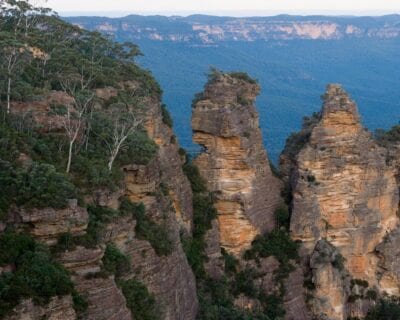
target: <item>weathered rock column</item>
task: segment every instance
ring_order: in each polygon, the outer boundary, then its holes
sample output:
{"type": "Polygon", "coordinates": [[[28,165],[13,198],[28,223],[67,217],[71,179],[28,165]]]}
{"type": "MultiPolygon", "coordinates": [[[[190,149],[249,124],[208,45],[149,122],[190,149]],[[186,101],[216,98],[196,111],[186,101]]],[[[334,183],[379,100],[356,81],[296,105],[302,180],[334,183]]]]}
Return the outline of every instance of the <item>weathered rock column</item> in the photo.
{"type": "Polygon", "coordinates": [[[399,197],[394,168],[387,165],[383,148],[379,147],[369,132],[362,128],[356,105],[339,85],[329,85],[324,96],[324,102],[319,121],[312,130],[309,140],[298,154],[295,160],[297,166],[292,174],[293,208],[291,223],[291,233],[293,238],[302,241],[306,252],[315,258],[317,249],[315,245],[321,241],[326,241],[339,251],[334,259],[324,266],[314,258],[312,264],[313,280],[317,290],[314,296],[325,296],[324,301],[319,301],[317,310],[326,314],[331,319],[344,319],[348,316],[359,316],[363,314],[348,314],[346,307],[347,295],[351,294],[343,278],[346,273],[349,282],[351,278],[367,281],[370,287],[379,286],[377,271],[378,258],[376,248],[388,233],[397,227],[398,219],[396,215],[399,197]],[[340,271],[337,275],[333,272],[335,268],[340,271]],[[336,289],[329,293],[329,288],[336,289]]]}
{"type": "Polygon", "coordinates": [[[204,92],[193,107],[192,125],[194,133],[193,140],[206,149],[195,160],[201,174],[207,182],[209,191],[215,192],[221,245],[229,252],[238,255],[249,246],[256,235],[274,228],[275,224],[274,212],[280,202],[280,191],[281,185],[278,179],[272,175],[266,151],[263,146],[258,116],[254,104],[255,99],[259,91],[259,86],[253,81],[230,74],[218,74],[215,79],[207,84],[204,92]]]}

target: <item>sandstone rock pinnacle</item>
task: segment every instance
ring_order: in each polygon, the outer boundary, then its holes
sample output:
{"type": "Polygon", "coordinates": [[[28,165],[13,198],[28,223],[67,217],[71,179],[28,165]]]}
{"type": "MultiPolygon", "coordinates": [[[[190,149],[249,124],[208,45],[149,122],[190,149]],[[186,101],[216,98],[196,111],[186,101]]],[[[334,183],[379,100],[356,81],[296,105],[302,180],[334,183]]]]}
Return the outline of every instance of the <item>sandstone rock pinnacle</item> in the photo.
{"type": "Polygon", "coordinates": [[[209,190],[216,193],[216,201],[215,205],[218,211],[218,219],[221,245],[229,252],[237,255],[248,247],[256,235],[273,229],[275,225],[274,212],[280,202],[280,181],[272,174],[269,164],[267,154],[263,146],[258,116],[254,104],[255,99],[259,91],[259,87],[256,83],[245,78],[240,74],[219,74],[215,79],[206,85],[205,90],[200,99],[194,104],[192,120],[193,136],[194,141],[204,147],[205,151],[198,156],[195,160],[201,174],[207,182],[209,190]]]}
{"type": "MultiPolygon", "coordinates": [[[[296,157],[296,166],[292,173],[293,207],[291,222],[292,238],[303,241],[303,246],[308,254],[312,254],[317,243],[322,240],[327,241],[334,246],[343,257],[343,269],[352,279],[361,279],[368,282],[370,286],[380,286],[378,275],[378,258],[375,249],[383,240],[386,235],[398,226],[397,214],[399,198],[394,168],[386,163],[385,152],[376,143],[369,132],[362,128],[356,105],[339,85],[329,85],[324,96],[324,102],[319,120],[312,129],[310,137],[296,157]]],[[[333,282],[327,285],[323,273],[329,269],[313,268],[313,276],[317,289],[315,296],[327,296],[327,303],[315,305],[316,309],[323,311],[332,319],[344,319],[348,316],[363,316],[362,312],[358,314],[349,314],[346,306],[340,301],[346,301],[346,289],[340,277],[330,278],[333,282]],[[335,288],[335,293],[324,292],[330,288],[335,288]]]]}

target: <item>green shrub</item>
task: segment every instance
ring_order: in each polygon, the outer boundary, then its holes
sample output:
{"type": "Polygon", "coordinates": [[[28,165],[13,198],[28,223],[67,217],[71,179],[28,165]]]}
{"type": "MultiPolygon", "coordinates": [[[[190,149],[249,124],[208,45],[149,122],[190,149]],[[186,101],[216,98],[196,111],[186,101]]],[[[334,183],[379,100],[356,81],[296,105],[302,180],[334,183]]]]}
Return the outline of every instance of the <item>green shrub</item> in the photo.
{"type": "Polygon", "coordinates": [[[193,195],[193,218],[194,224],[193,237],[198,238],[203,237],[207,231],[212,228],[212,222],[217,216],[217,212],[213,204],[212,197],[208,194],[204,194],[206,195],[195,193],[193,195]]]}
{"type": "Polygon", "coordinates": [[[400,141],[400,125],[395,125],[390,129],[386,131],[381,129],[376,130],[375,133],[375,138],[379,144],[385,147],[390,147],[391,144],[395,143],[400,141]]]}
{"type": "Polygon", "coordinates": [[[5,232],[7,233],[0,234],[0,265],[12,264],[16,263],[21,256],[26,252],[32,252],[36,249],[36,244],[34,240],[28,235],[22,234],[17,234],[9,232],[5,232]]]}
{"type": "Polygon", "coordinates": [[[288,207],[286,204],[282,204],[277,210],[276,208],[275,214],[278,228],[284,227],[287,230],[289,230],[290,224],[290,215],[288,207]]]}
{"type": "Polygon", "coordinates": [[[344,270],[344,266],[345,258],[339,253],[338,252],[335,256],[333,261],[332,262],[332,266],[340,271],[344,270]]]}
{"type": "MultiPolygon", "coordinates": [[[[18,158],[20,151],[26,149],[26,142],[23,134],[19,133],[9,122],[0,121],[0,159],[13,163],[18,158]]],[[[4,117],[4,115],[0,113],[0,116],[4,117]]]]}
{"type": "Polygon", "coordinates": [[[303,283],[303,287],[307,289],[312,291],[316,289],[316,287],[314,283],[311,278],[305,278],[304,282],[303,283]]]}
{"type": "Polygon", "coordinates": [[[369,286],[369,285],[368,281],[367,281],[360,279],[353,279],[350,281],[351,287],[352,288],[357,285],[358,286],[365,288],[368,288],[369,286]]]}
{"type": "Polygon", "coordinates": [[[375,306],[370,309],[365,318],[365,320],[400,320],[400,302],[398,297],[387,297],[380,300],[375,306]]]}
{"type": "Polygon", "coordinates": [[[361,297],[363,296],[359,295],[353,294],[349,296],[347,300],[348,303],[353,303],[358,300],[363,298],[361,297]]]}
{"type": "Polygon", "coordinates": [[[179,155],[182,157],[186,157],[187,155],[186,150],[185,149],[180,147],[178,151],[179,155]]]}
{"type": "Polygon", "coordinates": [[[237,296],[241,293],[242,293],[248,297],[255,298],[258,296],[258,291],[255,286],[254,284],[254,280],[256,276],[256,271],[252,268],[247,268],[235,274],[235,279],[233,285],[233,293],[236,297],[237,296]]]}
{"type": "MultiPolygon", "coordinates": [[[[78,294],[76,290],[75,289],[72,293],[73,303],[74,310],[78,313],[78,315],[86,311],[88,307],[88,303],[84,297],[79,294],[78,294]]],[[[79,317],[78,318],[79,320],[79,317]]]]}
{"type": "Polygon", "coordinates": [[[251,101],[245,98],[242,94],[238,94],[237,97],[237,101],[240,105],[244,106],[248,106],[251,105],[251,101]]]}
{"type": "Polygon", "coordinates": [[[66,106],[62,104],[52,103],[50,105],[50,110],[49,115],[54,115],[63,116],[67,114],[68,110],[66,106]]]}
{"type": "Polygon", "coordinates": [[[210,67],[209,71],[207,75],[207,84],[205,85],[210,85],[216,82],[223,74],[224,73],[220,70],[214,67],[210,67]]]}
{"type": "Polygon", "coordinates": [[[62,234],[58,237],[57,242],[54,246],[51,247],[52,253],[56,253],[63,252],[71,250],[74,250],[76,247],[76,239],[74,239],[71,233],[67,232],[67,233],[62,234]]]}
{"type": "Polygon", "coordinates": [[[262,294],[259,298],[259,299],[264,307],[263,313],[265,314],[267,320],[268,319],[283,319],[286,313],[286,312],[283,306],[284,306],[283,300],[282,296],[274,295],[273,294],[269,295],[264,295],[262,294]]]}
{"type": "Polygon", "coordinates": [[[64,208],[67,204],[67,199],[72,199],[77,197],[75,188],[64,175],[57,172],[54,166],[42,163],[35,163],[26,171],[22,169],[17,172],[16,186],[18,190],[18,194],[16,200],[17,205],[28,207],[41,208],[45,207],[64,208]]]}
{"type": "Polygon", "coordinates": [[[311,175],[308,175],[307,177],[307,181],[310,183],[315,183],[316,181],[316,180],[315,176],[311,175]]]}
{"type": "Polygon", "coordinates": [[[203,264],[208,259],[204,251],[206,247],[204,237],[207,231],[212,228],[212,220],[216,218],[217,213],[210,195],[208,194],[199,193],[195,192],[193,195],[193,238],[182,238],[183,247],[189,262],[197,278],[203,278],[206,276],[203,264]]]}
{"type": "Polygon", "coordinates": [[[173,249],[173,244],[171,240],[169,235],[169,231],[168,227],[164,223],[160,225],[155,222],[146,214],[145,209],[143,203],[135,204],[124,198],[121,203],[120,211],[125,214],[129,213],[133,215],[136,220],[136,225],[135,229],[136,235],[139,239],[143,239],[149,241],[149,242],[155,251],[157,255],[164,256],[171,254],[173,249]]]}
{"type": "MultiPolygon", "coordinates": [[[[18,234],[7,232],[0,236],[0,265],[11,264],[15,265],[15,271],[11,273],[4,273],[0,275],[0,317],[2,317],[18,304],[23,299],[28,298],[32,298],[35,303],[40,304],[48,303],[51,297],[71,294],[75,296],[75,301],[78,302],[78,294],[75,292],[73,284],[66,270],[59,264],[52,260],[49,250],[43,245],[36,243],[29,235],[18,234]]],[[[78,310],[82,305],[82,298],[80,298],[81,306],[77,305],[78,310]]]]}
{"type": "Polygon", "coordinates": [[[158,150],[156,143],[150,138],[145,130],[138,130],[133,136],[128,139],[127,148],[119,154],[117,163],[120,165],[134,164],[138,164],[147,165],[155,156],[158,150]]]}
{"type": "Polygon", "coordinates": [[[72,199],[77,197],[76,189],[72,183],[62,174],[56,171],[54,166],[42,163],[33,163],[31,167],[14,169],[12,164],[0,160],[0,186],[4,192],[0,199],[0,211],[7,211],[9,204],[11,203],[28,208],[42,208],[46,207],[61,208],[67,207],[68,199],[72,199]]]}
{"type": "Polygon", "coordinates": [[[97,156],[87,154],[83,152],[76,156],[72,162],[70,175],[75,184],[83,190],[87,190],[87,192],[101,188],[107,188],[114,191],[120,184],[123,178],[123,174],[119,167],[120,166],[113,166],[112,171],[109,171],[106,164],[104,152],[102,158],[97,158],[97,156]]]}
{"type": "Polygon", "coordinates": [[[167,125],[168,127],[172,128],[173,126],[173,120],[168,110],[166,105],[164,104],[161,105],[162,119],[163,123],[167,125]]]}
{"type": "Polygon", "coordinates": [[[198,169],[192,162],[188,162],[184,164],[183,169],[184,172],[188,178],[191,184],[192,191],[195,193],[207,192],[206,184],[205,180],[202,178],[198,169]]]}
{"type": "Polygon", "coordinates": [[[77,237],[73,239],[74,244],[79,244],[91,248],[95,246],[100,243],[101,239],[102,233],[106,224],[112,222],[118,217],[124,214],[124,213],[120,211],[114,210],[110,208],[98,206],[88,206],[89,222],[87,230],[85,235],[77,237]]]}
{"type": "Polygon", "coordinates": [[[376,301],[377,299],[378,294],[377,293],[375,290],[369,289],[366,294],[366,298],[370,300],[376,301]]]}
{"type": "Polygon", "coordinates": [[[155,320],[162,319],[162,315],[160,314],[160,310],[158,309],[153,295],[149,293],[148,289],[140,282],[136,280],[133,279],[125,281],[120,281],[119,284],[126,300],[127,305],[135,319],[140,320],[155,320]]]}
{"type": "Polygon", "coordinates": [[[226,251],[223,247],[221,250],[221,251],[224,258],[225,272],[227,275],[231,275],[236,274],[238,269],[239,263],[238,259],[232,255],[227,252],[226,251]]]}
{"type": "Polygon", "coordinates": [[[103,269],[107,272],[114,275],[118,278],[130,271],[130,259],[119,250],[115,245],[111,244],[107,244],[106,250],[102,259],[103,265],[103,269]]]}
{"type": "Polygon", "coordinates": [[[273,230],[272,232],[257,236],[252,243],[252,247],[244,253],[244,258],[248,260],[251,259],[256,259],[260,257],[264,258],[266,257],[273,256],[277,258],[280,263],[286,263],[290,260],[295,260],[299,258],[298,254],[298,250],[299,244],[290,239],[290,237],[288,233],[282,230],[273,230]]]}
{"type": "Polygon", "coordinates": [[[164,196],[168,196],[169,194],[169,187],[166,183],[162,182],[161,182],[159,186],[162,194],[164,196]]]}
{"type": "Polygon", "coordinates": [[[200,93],[196,93],[192,101],[192,108],[194,108],[198,102],[202,101],[204,98],[204,93],[202,92],[198,92],[200,93]]]}
{"type": "Polygon", "coordinates": [[[1,189],[0,196],[0,221],[6,221],[7,215],[9,208],[12,203],[14,198],[18,191],[16,188],[16,173],[10,162],[0,160],[0,191],[1,189]]]}
{"type": "Polygon", "coordinates": [[[243,310],[235,306],[233,302],[234,297],[231,292],[231,284],[224,278],[219,280],[213,279],[206,279],[199,284],[198,293],[200,305],[200,309],[198,318],[202,320],[214,320],[218,319],[235,320],[265,320],[278,319],[276,318],[269,318],[263,310],[243,310]]]}
{"type": "Polygon", "coordinates": [[[256,80],[252,78],[245,72],[231,72],[227,74],[234,78],[245,81],[246,82],[253,84],[257,84],[258,83],[257,80],[256,80]]]}
{"type": "Polygon", "coordinates": [[[311,117],[303,117],[303,123],[302,128],[299,132],[293,133],[286,139],[286,143],[284,149],[282,153],[289,157],[289,159],[294,160],[300,151],[309,140],[311,136],[311,133],[313,129],[320,120],[320,113],[313,113],[311,117]]]}

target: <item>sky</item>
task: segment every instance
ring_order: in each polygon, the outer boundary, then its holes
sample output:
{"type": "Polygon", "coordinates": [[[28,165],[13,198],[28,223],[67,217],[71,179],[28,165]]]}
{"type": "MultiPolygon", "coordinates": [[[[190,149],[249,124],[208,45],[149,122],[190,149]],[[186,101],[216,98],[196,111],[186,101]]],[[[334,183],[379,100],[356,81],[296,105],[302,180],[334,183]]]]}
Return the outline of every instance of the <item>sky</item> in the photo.
{"type": "Polygon", "coordinates": [[[47,0],[47,6],[62,14],[67,15],[79,13],[86,13],[90,14],[103,13],[104,15],[117,16],[133,13],[142,14],[160,14],[171,15],[178,14],[183,15],[197,13],[202,13],[220,15],[233,15],[237,16],[256,15],[271,15],[283,13],[298,14],[330,14],[379,15],[389,13],[400,13],[400,0],[244,0],[130,0],[47,0]]]}

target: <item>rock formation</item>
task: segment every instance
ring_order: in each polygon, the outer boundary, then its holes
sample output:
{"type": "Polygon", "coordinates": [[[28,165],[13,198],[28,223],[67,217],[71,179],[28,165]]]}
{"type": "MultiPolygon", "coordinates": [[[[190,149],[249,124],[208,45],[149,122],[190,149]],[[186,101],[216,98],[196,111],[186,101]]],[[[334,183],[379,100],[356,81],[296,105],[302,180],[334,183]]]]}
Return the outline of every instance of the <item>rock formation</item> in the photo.
{"type": "Polygon", "coordinates": [[[176,138],[173,133],[173,129],[164,123],[162,112],[158,101],[149,101],[148,103],[145,126],[150,138],[152,138],[159,147],[160,166],[161,178],[163,182],[168,188],[168,195],[171,199],[175,212],[177,220],[181,227],[190,233],[192,228],[193,209],[192,198],[192,192],[189,181],[183,172],[182,167],[184,161],[179,154],[179,146],[176,138]]]}
{"type": "Polygon", "coordinates": [[[19,208],[14,213],[13,222],[16,226],[19,222],[23,225],[30,225],[30,230],[29,231],[33,236],[49,245],[52,245],[56,243],[59,236],[68,232],[77,235],[84,234],[88,224],[88,214],[86,209],[78,206],[76,199],[70,199],[68,208],[62,209],[47,208],[41,209],[29,209],[19,208]]]}
{"type": "Polygon", "coordinates": [[[32,300],[24,300],[17,306],[12,314],[5,317],[4,320],[34,320],[38,319],[61,320],[74,320],[78,318],[73,307],[73,302],[71,296],[66,296],[64,297],[56,297],[51,300],[47,305],[43,306],[39,306],[35,304],[32,300]]]}
{"type": "Polygon", "coordinates": [[[163,314],[163,319],[196,319],[197,309],[196,285],[194,276],[187,261],[180,242],[180,233],[182,225],[175,214],[173,199],[163,195],[160,189],[161,177],[160,172],[160,159],[156,159],[147,166],[130,166],[125,168],[126,176],[126,196],[132,201],[145,203],[146,212],[155,222],[163,224],[173,245],[173,250],[171,254],[164,256],[157,255],[149,242],[135,238],[135,221],[123,221],[114,223],[119,230],[110,235],[110,240],[117,244],[132,260],[132,270],[135,270],[135,276],[142,281],[155,296],[157,301],[162,308],[163,314]]]}
{"type": "MultiPolygon", "coordinates": [[[[324,96],[324,104],[317,123],[312,126],[310,135],[294,160],[295,166],[290,178],[293,192],[293,206],[291,222],[291,233],[293,238],[302,241],[305,259],[311,255],[310,265],[315,286],[313,310],[319,315],[325,314],[329,319],[345,319],[349,316],[363,316],[363,310],[354,311],[346,302],[350,295],[350,279],[366,281],[371,288],[375,287],[382,291],[393,290],[393,284],[388,281],[380,281],[378,276],[379,268],[379,259],[376,251],[378,247],[383,253],[386,249],[380,243],[384,242],[385,236],[395,229],[398,224],[397,212],[399,200],[395,169],[385,162],[385,150],[377,145],[369,132],[362,128],[356,106],[339,85],[329,85],[324,96]]],[[[393,264],[389,260],[381,263],[393,264]]]]}
{"type": "Polygon", "coordinates": [[[256,235],[274,228],[275,224],[274,212],[280,201],[280,182],[271,172],[266,152],[263,146],[259,124],[258,115],[254,106],[254,102],[260,87],[255,83],[227,74],[217,75],[215,80],[208,83],[202,96],[193,106],[192,125],[194,133],[193,140],[205,149],[195,160],[201,174],[207,182],[208,188],[211,192],[215,192],[221,244],[227,251],[238,255],[249,246],[256,235]]]}
{"type": "MultiPolygon", "coordinates": [[[[98,206],[119,209],[121,198],[126,197],[133,202],[145,204],[146,214],[158,224],[163,224],[172,243],[172,252],[167,255],[158,255],[147,239],[139,239],[135,232],[136,220],[131,216],[121,216],[106,224],[100,235],[99,245],[88,248],[80,245],[58,254],[56,258],[70,273],[76,289],[88,301],[88,308],[83,315],[83,319],[126,320],[135,318],[126,305],[126,300],[113,276],[101,276],[102,262],[106,244],[113,243],[132,261],[131,271],[124,278],[140,280],[154,296],[163,320],[188,320],[196,318],[198,307],[195,278],[188,263],[180,241],[180,232],[190,234],[192,229],[192,193],[189,182],[182,170],[183,160],[178,152],[179,146],[174,138],[172,129],[163,122],[160,104],[156,99],[148,98],[146,102],[145,128],[149,136],[158,146],[158,151],[154,159],[147,165],[128,165],[123,168],[124,176],[122,185],[116,190],[101,189],[91,194],[85,195],[85,202],[98,206]]],[[[83,236],[88,228],[89,216],[86,209],[78,205],[76,200],[71,199],[65,209],[35,209],[13,208],[9,216],[7,223],[29,232],[34,238],[51,246],[56,244],[59,237],[67,233],[74,237],[83,236]]],[[[28,300],[19,304],[9,319],[37,319],[43,316],[50,319],[71,320],[77,317],[73,308],[70,295],[52,300],[47,306],[38,307],[28,300]]],[[[45,131],[58,131],[57,118],[51,115],[48,110],[54,101],[70,103],[66,96],[53,91],[49,96],[34,104],[28,106],[29,111],[33,113],[35,121],[42,124],[45,131]]],[[[118,90],[107,88],[96,92],[98,96],[97,108],[116,95],[118,90]]],[[[27,110],[27,105],[14,104],[16,112],[27,110]]],[[[128,85],[135,86],[135,82],[128,85]]]]}

